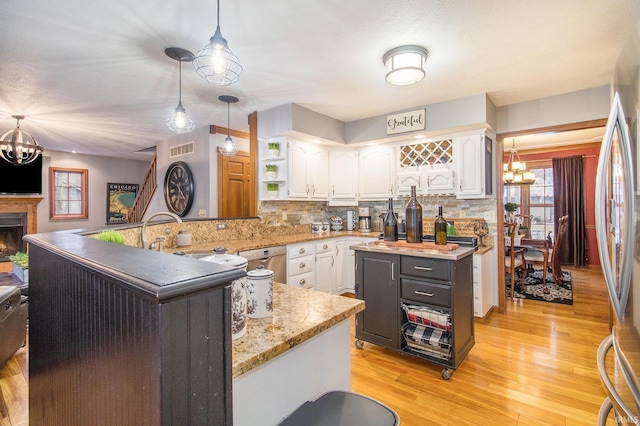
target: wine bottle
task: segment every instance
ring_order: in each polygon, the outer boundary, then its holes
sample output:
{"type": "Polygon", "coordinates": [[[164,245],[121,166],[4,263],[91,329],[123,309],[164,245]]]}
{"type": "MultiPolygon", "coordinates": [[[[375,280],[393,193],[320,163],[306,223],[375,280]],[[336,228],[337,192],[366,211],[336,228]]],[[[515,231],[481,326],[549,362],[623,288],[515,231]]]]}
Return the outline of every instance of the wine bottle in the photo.
{"type": "Polygon", "coordinates": [[[442,206],[439,206],[438,211],[438,215],[435,220],[434,225],[435,240],[435,244],[440,245],[447,245],[447,223],[442,214],[442,206]]]}
{"type": "Polygon", "coordinates": [[[405,212],[406,214],[406,241],[409,243],[422,243],[423,230],[422,221],[422,209],[416,197],[416,187],[411,185],[411,196],[406,206],[405,212]]]}
{"type": "Polygon", "coordinates": [[[393,199],[389,197],[389,209],[384,221],[384,241],[398,241],[398,233],[397,220],[393,211],[393,199]]]}

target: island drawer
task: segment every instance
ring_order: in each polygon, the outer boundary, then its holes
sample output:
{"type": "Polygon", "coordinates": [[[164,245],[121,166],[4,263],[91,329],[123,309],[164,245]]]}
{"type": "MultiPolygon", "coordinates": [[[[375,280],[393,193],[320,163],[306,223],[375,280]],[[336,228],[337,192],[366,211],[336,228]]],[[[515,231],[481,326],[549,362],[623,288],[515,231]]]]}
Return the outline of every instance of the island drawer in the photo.
{"type": "Polygon", "coordinates": [[[305,243],[290,245],[287,246],[287,255],[289,259],[310,255],[314,254],[314,242],[305,243]]]}
{"type": "Polygon", "coordinates": [[[450,262],[446,260],[418,257],[402,256],[400,263],[400,275],[408,275],[421,278],[433,279],[445,281],[450,281],[450,262]]]}
{"type": "Polygon", "coordinates": [[[308,256],[299,257],[288,260],[287,271],[288,275],[290,276],[307,272],[313,271],[314,266],[315,262],[313,254],[308,256]]]}
{"type": "Polygon", "coordinates": [[[445,307],[451,307],[451,286],[447,285],[404,278],[401,278],[401,298],[407,300],[419,302],[432,305],[437,305],[445,307]]]}

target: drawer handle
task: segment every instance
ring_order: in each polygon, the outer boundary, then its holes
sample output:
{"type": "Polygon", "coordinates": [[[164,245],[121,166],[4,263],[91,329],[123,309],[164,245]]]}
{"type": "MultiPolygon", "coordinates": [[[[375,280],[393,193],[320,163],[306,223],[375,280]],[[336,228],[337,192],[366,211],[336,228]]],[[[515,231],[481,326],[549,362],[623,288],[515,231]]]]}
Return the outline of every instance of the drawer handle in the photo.
{"type": "Polygon", "coordinates": [[[325,243],[323,246],[323,250],[324,248],[326,250],[328,247],[327,243],[326,245],[325,243]]]}
{"type": "Polygon", "coordinates": [[[302,286],[306,284],[306,280],[305,279],[301,279],[299,283],[300,286],[302,286]]]}
{"type": "Polygon", "coordinates": [[[300,269],[301,267],[301,269],[306,267],[306,264],[303,262],[301,262],[299,266],[300,269]]]}
{"type": "Polygon", "coordinates": [[[299,251],[300,254],[304,254],[305,253],[305,249],[304,248],[300,248],[299,251]]]}
{"type": "Polygon", "coordinates": [[[432,293],[428,293],[420,291],[414,291],[415,294],[422,296],[432,297],[435,295],[432,293]]]}
{"type": "Polygon", "coordinates": [[[418,270],[429,271],[433,271],[433,268],[424,267],[418,266],[414,266],[414,269],[418,270]]]}

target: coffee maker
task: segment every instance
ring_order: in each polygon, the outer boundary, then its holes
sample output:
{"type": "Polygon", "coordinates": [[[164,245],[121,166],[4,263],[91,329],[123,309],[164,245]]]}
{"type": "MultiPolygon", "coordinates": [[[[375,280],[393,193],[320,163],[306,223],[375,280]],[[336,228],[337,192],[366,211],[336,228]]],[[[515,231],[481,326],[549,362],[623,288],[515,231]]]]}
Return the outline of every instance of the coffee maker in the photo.
{"type": "Polygon", "coordinates": [[[362,232],[371,232],[371,207],[358,207],[358,230],[362,232]]]}

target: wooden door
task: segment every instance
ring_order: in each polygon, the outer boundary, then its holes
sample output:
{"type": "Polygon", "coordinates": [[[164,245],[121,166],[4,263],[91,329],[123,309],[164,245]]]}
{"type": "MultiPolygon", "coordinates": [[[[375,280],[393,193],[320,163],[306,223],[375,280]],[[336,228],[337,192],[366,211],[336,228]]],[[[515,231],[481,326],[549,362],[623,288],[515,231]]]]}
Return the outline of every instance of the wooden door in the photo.
{"type": "Polygon", "coordinates": [[[218,152],[218,179],[219,185],[218,208],[218,217],[222,218],[245,217],[256,216],[256,187],[254,179],[253,166],[248,152],[240,152],[234,156],[224,156],[218,152]]]}

